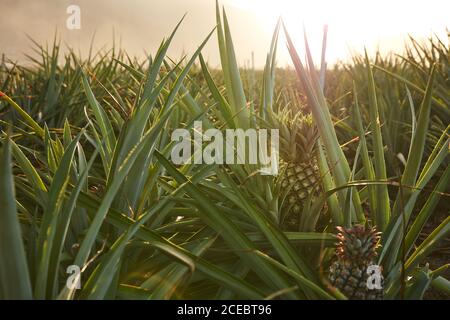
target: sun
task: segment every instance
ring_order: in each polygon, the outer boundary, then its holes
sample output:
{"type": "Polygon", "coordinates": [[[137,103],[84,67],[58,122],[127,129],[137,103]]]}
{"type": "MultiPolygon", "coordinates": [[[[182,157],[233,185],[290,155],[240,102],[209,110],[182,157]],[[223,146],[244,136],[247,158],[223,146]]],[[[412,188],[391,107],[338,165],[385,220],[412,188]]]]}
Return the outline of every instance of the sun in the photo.
{"type": "Polygon", "coordinates": [[[338,0],[223,0],[225,5],[230,5],[245,11],[250,15],[255,16],[260,22],[260,28],[264,29],[267,34],[271,34],[278,18],[282,17],[294,41],[301,48],[303,41],[303,35],[305,30],[312,48],[320,52],[323,26],[328,25],[329,34],[327,48],[327,59],[333,62],[344,57],[350,57],[352,52],[361,52],[365,48],[374,51],[378,49],[384,52],[402,50],[408,34],[418,38],[425,38],[435,34],[446,41],[446,29],[449,25],[447,12],[450,12],[450,1],[428,0],[429,4],[425,8],[419,0],[338,0]]]}
{"type": "MultiPolygon", "coordinates": [[[[353,44],[362,42],[364,35],[354,28],[353,24],[357,10],[357,1],[352,0],[348,1],[318,0],[313,1],[295,0],[228,0],[228,4],[245,11],[250,15],[255,16],[260,23],[260,27],[269,35],[271,34],[278,18],[281,17],[289,32],[291,37],[301,50],[303,43],[304,30],[306,31],[312,51],[315,56],[319,55],[322,43],[323,29],[325,25],[331,29],[332,37],[328,39],[328,59],[335,60],[342,56],[346,55],[348,40],[344,35],[348,36],[349,30],[353,30],[352,37],[353,44]]],[[[280,51],[279,56],[284,56],[287,52],[280,51]]],[[[287,61],[286,57],[280,60],[287,61]]]]}

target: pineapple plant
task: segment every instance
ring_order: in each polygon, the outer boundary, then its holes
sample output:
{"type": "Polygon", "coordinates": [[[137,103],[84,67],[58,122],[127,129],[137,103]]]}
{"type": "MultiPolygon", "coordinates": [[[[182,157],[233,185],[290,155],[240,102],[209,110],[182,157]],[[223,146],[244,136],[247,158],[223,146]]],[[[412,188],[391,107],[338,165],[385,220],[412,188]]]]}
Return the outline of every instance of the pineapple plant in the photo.
{"type": "MultiPolygon", "coordinates": [[[[272,111],[275,85],[274,73],[285,72],[275,66],[275,40],[261,84],[261,105],[244,95],[248,91],[240,77],[226,20],[217,23],[224,72],[212,77],[206,63],[201,60],[203,77],[192,76],[189,69],[200,55],[201,48],[188,60],[178,63],[165,56],[172,36],[166,39],[148,63],[133,60],[126,54],[95,54],[102,59],[84,60],[74,54],[61,56],[42,50],[42,62],[33,67],[23,66],[0,68],[0,115],[0,163],[0,299],[178,299],[344,299],[345,295],[351,299],[421,299],[431,292],[450,293],[445,249],[438,245],[450,235],[450,219],[445,208],[450,170],[448,163],[449,128],[438,132],[433,122],[436,106],[446,100],[446,92],[433,89],[433,71],[421,107],[404,173],[394,176],[402,181],[396,201],[393,184],[379,183],[399,166],[383,169],[385,151],[392,149],[382,139],[390,136],[393,121],[384,121],[393,114],[403,118],[404,111],[396,110],[404,101],[404,83],[388,86],[376,82],[381,91],[394,93],[383,95],[380,105],[388,114],[377,117],[377,105],[358,89],[369,87],[369,97],[376,97],[375,84],[361,75],[365,64],[350,66],[344,75],[355,76],[363,119],[349,109],[347,118],[335,125],[329,113],[338,109],[328,105],[322,91],[324,80],[317,84],[313,62],[305,72],[297,60],[296,65],[315,122],[302,107],[301,97],[289,97],[277,105],[284,108],[272,111]],[[277,177],[260,175],[255,166],[193,164],[179,167],[168,158],[171,146],[168,134],[179,125],[184,127],[200,119],[211,118],[218,129],[270,126],[281,130],[282,173],[277,177]],[[315,125],[319,128],[324,149],[320,159],[324,194],[310,206],[302,190],[311,195],[321,192],[315,150],[317,136],[315,125]],[[385,290],[371,290],[368,267],[378,260],[377,253],[385,270],[385,290]],[[67,286],[74,274],[67,273],[69,264],[83,266],[81,288],[67,286]],[[335,236],[329,232],[331,226],[339,226],[339,246],[333,260],[323,259],[325,253],[333,255],[335,236]],[[355,161],[355,175],[350,175],[349,163],[357,145],[363,161],[355,161]],[[350,221],[362,223],[369,218],[383,234],[382,241],[376,229],[356,225],[350,228],[350,221]],[[284,217],[289,218],[299,232],[286,232],[284,217]],[[322,281],[323,260],[332,286],[322,281]],[[343,153],[341,143],[348,138],[360,143],[345,143],[350,152],[343,153]],[[53,79],[65,79],[60,90],[54,90],[53,79]],[[48,101],[55,101],[65,108],[48,108],[48,101]],[[376,126],[377,119],[383,120],[383,136],[376,126]],[[430,136],[438,141],[432,151],[428,143],[430,136]],[[357,122],[357,140],[354,130],[344,130],[353,124],[357,122]],[[255,111],[264,119],[273,123],[259,123],[255,111]],[[331,215],[320,213],[324,205],[331,215]]],[[[425,71],[434,61],[424,60],[422,67],[419,62],[399,73],[404,65],[393,64],[391,72],[425,89],[425,71]]],[[[411,127],[401,120],[410,140],[411,127]]],[[[354,81],[341,81],[342,90],[352,91],[343,84],[354,81]]],[[[352,104],[345,100],[346,109],[352,104]]],[[[285,70],[293,78],[292,70],[285,70]]]]}
{"type": "Polygon", "coordinates": [[[318,135],[318,131],[312,120],[312,116],[309,114],[298,113],[294,116],[292,110],[282,110],[275,117],[280,133],[280,173],[277,180],[282,201],[282,223],[287,229],[298,230],[300,215],[304,207],[305,202],[310,195],[317,195],[320,191],[320,174],[316,156],[316,150],[318,135]]]}
{"type": "MultiPolygon", "coordinates": [[[[375,288],[369,288],[367,284],[369,276],[368,267],[375,264],[374,260],[377,255],[377,249],[381,246],[379,245],[380,233],[374,227],[368,228],[358,224],[350,228],[337,227],[338,231],[337,237],[338,241],[335,254],[336,258],[330,268],[329,279],[332,285],[337,288],[350,299],[361,300],[381,300],[383,296],[382,282],[381,289],[375,288]]],[[[381,274],[381,282],[384,281],[381,274]]]]}

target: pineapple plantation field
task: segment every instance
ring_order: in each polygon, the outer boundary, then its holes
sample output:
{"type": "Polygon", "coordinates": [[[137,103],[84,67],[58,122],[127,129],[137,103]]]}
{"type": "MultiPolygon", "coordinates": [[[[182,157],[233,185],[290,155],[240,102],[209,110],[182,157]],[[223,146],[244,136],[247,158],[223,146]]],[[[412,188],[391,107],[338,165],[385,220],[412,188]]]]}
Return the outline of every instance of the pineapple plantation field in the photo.
{"type": "Polygon", "coordinates": [[[450,299],[450,53],[447,39],[431,38],[424,43],[411,38],[402,55],[355,55],[351,61],[326,67],[325,61],[312,61],[306,36],[305,52],[296,49],[281,21],[276,25],[264,70],[239,68],[226,15],[217,8],[217,26],[192,55],[175,61],[167,53],[182,21],[147,59],[134,58],[115,46],[81,58],[74,50],[63,48],[57,40],[49,47],[32,42],[34,52],[23,65],[2,57],[0,69],[0,299],[450,299]],[[171,136],[177,128],[192,131],[198,122],[206,129],[278,130],[278,174],[262,174],[259,164],[174,162],[171,156],[176,143],[171,136]],[[221,68],[211,68],[202,57],[202,49],[214,32],[220,53],[221,68]],[[294,68],[276,68],[277,50],[286,50],[286,43],[294,68]]]}

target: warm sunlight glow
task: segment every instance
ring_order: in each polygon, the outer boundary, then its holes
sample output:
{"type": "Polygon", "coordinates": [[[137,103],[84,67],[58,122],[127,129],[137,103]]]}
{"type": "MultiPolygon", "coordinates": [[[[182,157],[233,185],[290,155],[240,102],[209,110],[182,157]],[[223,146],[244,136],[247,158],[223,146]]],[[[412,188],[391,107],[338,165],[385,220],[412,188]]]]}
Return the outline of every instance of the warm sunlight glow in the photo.
{"type": "Polygon", "coordinates": [[[378,48],[383,52],[400,50],[408,34],[418,37],[427,37],[433,34],[438,35],[443,41],[447,41],[446,29],[450,24],[448,12],[450,12],[450,1],[438,0],[430,0],[425,3],[417,0],[383,0],[373,1],[351,0],[316,0],[312,1],[298,0],[228,0],[228,5],[247,11],[249,15],[256,15],[261,22],[261,27],[271,33],[277,18],[281,16],[285,22],[292,37],[301,45],[303,37],[303,25],[306,30],[313,49],[320,47],[323,25],[327,24],[329,28],[328,51],[328,61],[347,58],[352,51],[360,52],[365,45],[369,50],[378,48]]]}

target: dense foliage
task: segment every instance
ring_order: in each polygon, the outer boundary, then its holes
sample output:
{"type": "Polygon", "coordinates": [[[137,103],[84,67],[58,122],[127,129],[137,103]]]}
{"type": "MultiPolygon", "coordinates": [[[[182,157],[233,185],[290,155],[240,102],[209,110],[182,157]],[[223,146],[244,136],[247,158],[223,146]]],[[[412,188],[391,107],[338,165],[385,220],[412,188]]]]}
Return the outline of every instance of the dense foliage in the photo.
{"type": "MultiPolygon", "coordinates": [[[[365,226],[371,232],[359,231],[372,242],[370,261],[383,266],[383,297],[389,299],[423,298],[428,291],[435,297],[449,297],[450,211],[449,204],[450,54],[448,45],[436,38],[422,44],[412,39],[403,56],[356,56],[352,63],[339,64],[325,71],[323,60],[318,71],[306,50],[306,61],[302,62],[286,31],[288,46],[295,69],[276,69],[276,51],[281,23],[276,28],[264,71],[238,69],[226,15],[217,11],[217,32],[223,69],[211,70],[200,55],[209,35],[192,56],[176,63],[166,55],[177,28],[147,61],[140,61],[115,48],[82,59],[70,50],[63,52],[57,40],[50,49],[35,44],[36,54],[29,57],[30,63],[22,65],[3,59],[0,66],[0,298],[75,299],[281,298],[286,299],[345,299],[344,290],[330,284],[330,266],[336,263],[337,229],[365,226]],[[284,201],[291,191],[280,188],[279,177],[259,175],[257,165],[223,165],[189,164],[177,167],[170,161],[171,133],[175,128],[190,128],[197,119],[206,127],[229,128],[277,128],[281,130],[280,156],[291,154],[293,144],[304,150],[309,143],[315,145],[300,157],[284,159],[296,175],[313,162],[319,177],[303,190],[307,196],[294,200],[297,210],[288,228],[285,222],[291,209],[284,201]],[[69,265],[81,266],[81,289],[66,286],[69,265]],[[314,128],[304,129],[295,118],[311,117],[314,128]],[[299,142],[310,130],[316,130],[307,143],[299,142]]],[[[292,172],[285,185],[296,181],[292,172]]],[[[341,245],[341,258],[349,248],[341,245]]]]}

